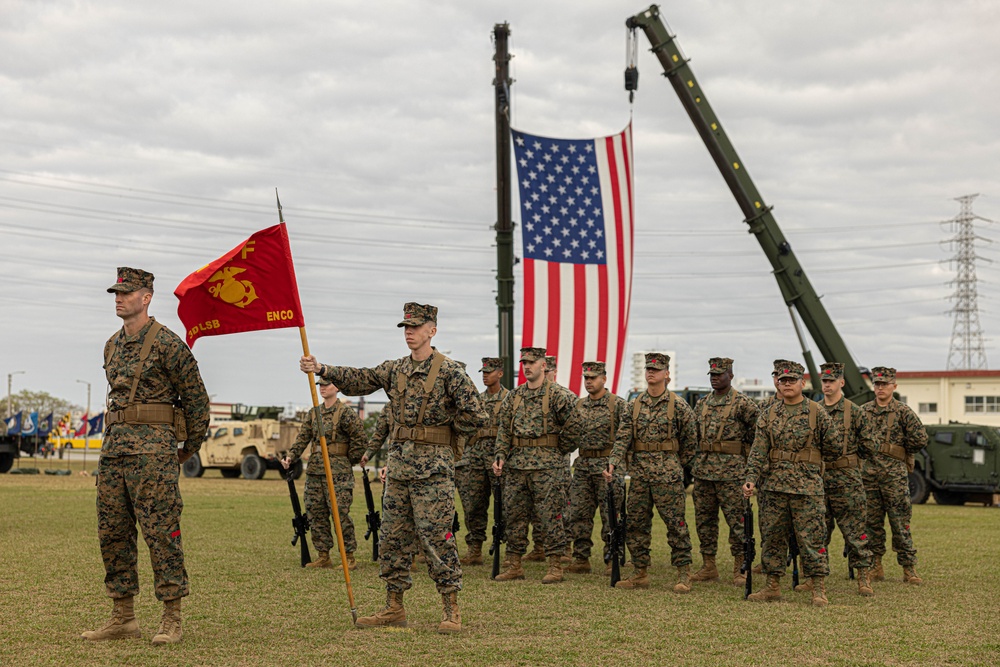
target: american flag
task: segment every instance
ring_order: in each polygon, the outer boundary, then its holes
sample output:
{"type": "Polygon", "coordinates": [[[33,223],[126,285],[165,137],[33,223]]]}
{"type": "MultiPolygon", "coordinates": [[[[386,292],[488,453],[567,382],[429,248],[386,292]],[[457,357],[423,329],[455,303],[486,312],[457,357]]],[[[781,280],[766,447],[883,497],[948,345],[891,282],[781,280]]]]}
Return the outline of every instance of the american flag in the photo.
{"type": "Polygon", "coordinates": [[[549,355],[558,356],[557,381],[579,395],[582,388],[582,362],[605,361],[611,391],[618,391],[629,317],[633,259],[633,193],[631,125],[619,134],[595,139],[568,140],[539,137],[512,129],[521,205],[524,285],[522,347],[545,347],[549,355]]]}

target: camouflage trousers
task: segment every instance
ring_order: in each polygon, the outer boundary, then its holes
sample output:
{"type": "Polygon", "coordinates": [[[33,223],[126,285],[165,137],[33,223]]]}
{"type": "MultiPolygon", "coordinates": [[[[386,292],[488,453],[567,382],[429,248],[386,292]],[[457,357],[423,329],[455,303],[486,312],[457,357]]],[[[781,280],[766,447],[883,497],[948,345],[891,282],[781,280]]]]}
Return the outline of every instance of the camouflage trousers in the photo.
{"type": "Polygon", "coordinates": [[[872,564],[872,553],[869,547],[866,526],[866,496],[864,488],[859,478],[855,484],[826,489],[825,501],[826,507],[826,537],[825,544],[829,546],[834,528],[834,521],[839,527],[848,550],[848,562],[850,568],[870,568],[872,564]]]}
{"type": "MultiPolygon", "coordinates": [[[[607,504],[607,484],[601,475],[577,469],[572,477],[570,533],[573,539],[573,557],[582,561],[590,558],[593,545],[592,537],[595,520],[595,513],[599,508],[601,519],[601,537],[604,543],[602,556],[605,563],[610,559],[610,523],[607,504]]],[[[614,480],[614,493],[616,502],[620,503],[625,489],[624,476],[616,474],[614,480]]]]}
{"type": "Polygon", "coordinates": [[[189,595],[189,583],[184,561],[179,522],[183,506],[178,486],[179,465],[175,454],[141,454],[114,457],[100,456],[97,481],[97,512],[99,541],[106,573],[105,583],[108,594],[112,599],[139,595],[137,563],[137,522],[149,548],[156,596],[161,601],[178,599],[189,595]]]}
{"type": "Polygon", "coordinates": [[[668,542],[671,548],[671,564],[675,567],[692,564],[692,545],[685,517],[686,495],[681,477],[674,480],[653,480],[633,477],[629,488],[626,505],[627,514],[626,541],[634,567],[648,567],[651,561],[650,556],[653,511],[654,505],[666,525],[668,542]]]}
{"type": "MultiPolygon", "coordinates": [[[[307,474],[304,492],[304,500],[313,544],[316,550],[330,552],[334,550],[335,542],[331,528],[332,512],[325,474],[321,475],[307,474]]],[[[350,511],[353,500],[354,478],[353,473],[335,473],[333,477],[334,486],[343,536],[345,552],[349,554],[355,552],[357,548],[354,524],[350,516],[350,511]]]]}
{"type": "MultiPolygon", "coordinates": [[[[571,469],[568,465],[555,469],[558,479],[566,498],[566,507],[561,514],[564,531],[568,542],[572,538],[571,517],[571,503],[573,479],[571,469]]],[[[537,508],[533,505],[530,510],[529,521],[531,528],[531,539],[533,544],[543,545],[547,551],[545,531],[537,514],[537,508]]]]}
{"type": "Polygon", "coordinates": [[[538,521],[534,537],[543,546],[547,556],[560,555],[565,552],[567,538],[563,521],[567,503],[560,469],[529,470],[504,469],[503,506],[507,528],[508,553],[523,555],[527,547],[529,517],[534,509],[538,521]],[[540,539],[539,532],[544,536],[540,539]]]}
{"type": "Polygon", "coordinates": [[[492,491],[491,480],[493,476],[493,471],[471,464],[455,467],[455,482],[462,505],[464,514],[464,524],[467,531],[465,538],[467,545],[476,544],[480,545],[485,542],[488,522],[488,515],[492,491]]]}
{"type": "Polygon", "coordinates": [[[383,501],[383,516],[380,537],[380,576],[386,583],[389,592],[404,592],[412,587],[410,568],[415,545],[425,554],[429,574],[440,594],[456,592],[462,589],[462,572],[455,538],[451,531],[454,512],[455,485],[451,477],[438,473],[424,479],[410,480],[387,479],[383,501]]]}
{"type": "Polygon", "coordinates": [[[896,552],[899,565],[905,567],[917,565],[917,558],[910,531],[910,525],[912,513],[906,468],[900,465],[888,474],[880,476],[874,480],[867,476],[864,485],[867,504],[866,517],[867,533],[869,537],[869,546],[873,555],[881,557],[886,553],[886,541],[885,520],[887,516],[892,535],[892,549],[896,552]]]}
{"type": "Polygon", "coordinates": [[[742,559],[743,554],[744,531],[743,526],[744,502],[740,480],[706,480],[695,477],[693,485],[693,499],[700,554],[714,556],[718,552],[719,514],[720,508],[729,527],[728,541],[732,556],[742,559]]]}
{"type": "Polygon", "coordinates": [[[789,550],[789,534],[793,528],[803,564],[804,576],[829,576],[828,554],[825,544],[825,501],[823,495],[798,495],[762,490],[759,495],[760,521],[762,536],[762,563],[765,574],[781,576],[786,572],[786,561],[789,550]]]}

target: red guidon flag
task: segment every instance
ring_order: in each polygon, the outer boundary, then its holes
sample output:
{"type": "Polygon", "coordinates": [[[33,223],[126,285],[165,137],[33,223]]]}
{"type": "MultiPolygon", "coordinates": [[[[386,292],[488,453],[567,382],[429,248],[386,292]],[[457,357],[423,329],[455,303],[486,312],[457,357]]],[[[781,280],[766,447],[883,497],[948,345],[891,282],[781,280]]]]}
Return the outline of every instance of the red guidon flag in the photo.
{"type": "Polygon", "coordinates": [[[174,291],[179,300],[178,315],[186,329],[186,340],[189,347],[201,336],[230,334],[257,330],[305,326],[285,224],[281,223],[256,233],[221,257],[186,277],[174,291]]]}

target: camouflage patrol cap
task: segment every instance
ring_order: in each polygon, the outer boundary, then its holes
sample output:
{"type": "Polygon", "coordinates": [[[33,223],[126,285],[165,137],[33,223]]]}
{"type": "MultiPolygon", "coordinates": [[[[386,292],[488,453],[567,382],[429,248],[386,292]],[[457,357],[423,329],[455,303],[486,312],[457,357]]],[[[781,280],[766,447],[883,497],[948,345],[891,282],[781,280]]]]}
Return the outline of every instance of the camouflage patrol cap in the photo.
{"type": "Polygon", "coordinates": [[[708,374],[723,374],[732,370],[733,360],[729,358],[711,358],[709,361],[710,368],[708,374]]]}
{"type": "Polygon", "coordinates": [[[896,383],[896,369],[889,367],[875,367],[871,369],[871,375],[873,383],[896,383]]]}
{"type": "Polygon", "coordinates": [[[144,288],[153,290],[154,275],[143,270],[127,267],[117,267],[117,279],[116,283],[107,289],[107,293],[129,293],[144,288]]]}
{"type": "Polygon", "coordinates": [[[320,376],[317,376],[316,384],[319,386],[327,386],[333,384],[332,380],[327,379],[320,376]]]}
{"type": "Polygon", "coordinates": [[[557,371],[557,356],[547,355],[545,356],[546,368],[547,371],[557,371]]]}
{"type": "Polygon", "coordinates": [[[606,375],[606,362],[590,361],[588,362],[583,362],[582,366],[582,370],[584,377],[597,377],[606,375]]]}
{"type": "Polygon", "coordinates": [[[400,327],[409,326],[418,326],[428,322],[432,322],[436,324],[438,311],[437,307],[426,304],[420,304],[413,302],[409,302],[404,305],[403,312],[403,320],[396,326],[400,327]]]}
{"type": "Polygon", "coordinates": [[[843,378],[844,364],[836,362],[831,362],[827,363],[821,364],[820,371],[821,380],[833,380],[843,378]]]}
{"type": "Polygon", "coordinates": [[[503,360],[499,357],[482,357],[482,365],[481,372],[491,372],[503,369],[503,360]]]}
{"type": "Polygon", "coordinates": [[[645,369],[668,370],[670,358],[667,354],[656,352],[645,353],[645,369]]]}
{"type": "Polygon", "coordinates": [[[778,376],[778,368],[787,366],[791,364],[796,363],[791,361],[783,359],[775,359],[773,362],[774,370],[772,373],[772,377],[777,378],[778,376]]]}
{"type": "Polygon", "coordinates": [[[798,363],[785,360],[776,360],[773,375],[778,378],[791,377],[798,379],[802,379],[804,374],[804,367],[798,363]]]}
{"type": "Polygon", "coordinates": [[[545,358],[546,349],[539,347],[525,347],[520,349],[520,361],[536,361],[545,358]]]}

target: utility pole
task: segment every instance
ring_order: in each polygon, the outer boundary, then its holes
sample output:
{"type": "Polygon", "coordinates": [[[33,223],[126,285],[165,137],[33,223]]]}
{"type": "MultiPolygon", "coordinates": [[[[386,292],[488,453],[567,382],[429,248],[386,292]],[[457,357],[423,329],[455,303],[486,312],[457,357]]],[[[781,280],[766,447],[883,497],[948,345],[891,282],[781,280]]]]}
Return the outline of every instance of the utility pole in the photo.
{"type": "Polygon", "coordinates": [[[7,417],[10,417],[12,414],[12,376],[19,374],[25,374],[25,371],[16,371],[8,374],[8,386],[7,409],[7,417]]]}
{"type": "Polygon", "coordinates": [[[77,382],[87,385],[87,407],[86,411],[87,419],[84,424],[85,443],[84,448],[83,469],[86,470],[86,459],[89,448],[89,424],[91,404],[91,383],[83,380],[78,379],[77,382]]]}
{"type": "Polygon", "coordinates": [[[509,60],[508,44],[510,32],[509,23],[494,25],[493,37],[495,46],[495,76],[493,81],[495,98],[497,205],[496,239],[497,251],[497,293],[499,344],[499,355],[502,360],[503,375],[502,383],[508,390],[514,387],[513,311],[514,307],[514,281],[513,268],[516,262],[514,254],[513,225],[511,210],[510,86],[513,82],[509,77],[509,60]]]}
{"type": "Polygon", "coordinates": [[[979,194],[973,194],[955,198],[961,205],[961,212],[948,223],[956,234],[948,240],[957,253],[951,260],[957,267],[957,276],[949,283],[955,287],[954,293],[949,297],[955,303],[949,313],[955,315],[947,365],[948,370],[988,369],[978,309],[976,259],[991,261],[976,255],[975,240],[991,242],[975,233],[975,220],[991,223],[994,221],[972,214],[972,202],[979,194]]]}

